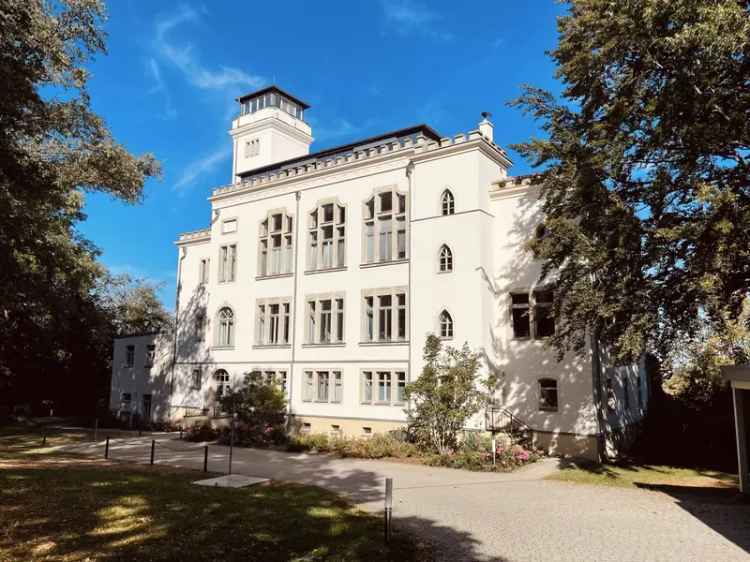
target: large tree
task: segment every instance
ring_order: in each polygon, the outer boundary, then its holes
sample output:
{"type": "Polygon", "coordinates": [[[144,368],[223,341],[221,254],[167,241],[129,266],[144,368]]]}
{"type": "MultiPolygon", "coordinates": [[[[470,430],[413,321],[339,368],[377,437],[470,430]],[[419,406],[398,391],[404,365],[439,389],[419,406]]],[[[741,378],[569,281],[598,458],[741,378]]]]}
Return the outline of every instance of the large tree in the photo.
{"type": "Polygon", "coordinates": [[[568,14],[558,20],[559,44],[551,54],[564,87],[561,100],[540,89],[528,87],[515,103],[540,121],[546,135],[515,147],[542,170],[538,180],[543,199],[546,233],[530,244],[536,255],[544,261],[544,276],[556,278],[558,329],[553,341],[559,350],[583,350],[589,335],[612,347],[620,360],[630,360],[648,349],[666,351],[708,324],[719,334],[733,329],[740,315],[750,279],[750,3],[746,0],[571,0],[568,14]]]}
{"type": "Polygon", "coordinates": [[[10,402],[28,398],[28,393],[52,383],[52,376],[62,377],[92,369],[91,357],[102,352],[96,330],[107,320],[107,312],[97,300],[106,271],[97,260],[98,250],[75,229],[83,217],[84,193],[99,190],[130,203],[140,200],[145,179],[160,172],[152,155],[134,156],[114,140],[102,119],[91,111],[86,85],[88,76],[85,66],[94,55],[105,52],[104,9],[99,0],[0,0],[0,188],[0,396],[10,402]]]}

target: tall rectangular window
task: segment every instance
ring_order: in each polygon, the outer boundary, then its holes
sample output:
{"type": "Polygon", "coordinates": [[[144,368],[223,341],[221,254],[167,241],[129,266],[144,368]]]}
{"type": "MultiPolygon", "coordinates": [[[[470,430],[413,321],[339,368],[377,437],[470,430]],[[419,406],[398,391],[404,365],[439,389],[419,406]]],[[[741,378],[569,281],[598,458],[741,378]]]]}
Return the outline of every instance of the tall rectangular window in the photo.
{"type": "Polygon", "coordinates": [[[135,345],[128,345],[126,348],[126,356],[125,367],[133,367],[135,362],[135,345]]]}
{"type": "Polygon", "coordinates": [[[258,272],[259,277],[287,274],[293,272],[293,218],[282,212],[268,214],[265,220],[261,222],[259,231],[258,272]]]}
{"type": "Polygon", "coordinates": [[[236,266],[236,247],[235,243],[230,245],[225,245],[220,247],[219,282],[232,282],[235,280],[236,266]]]}
{"type": "Polygon", "coordinates": [[[340,343],[344,341],[344,298],[330,298],[308,297],[307,306],[307,316],[308,320],[306,338],[306,344],[321,344],[340,343]]]}
{"type": "Polygon", "coordinates": [[[256,330],[255,339],[256,345],[286,345],[290,343],[290,303],[289,299],[265,299],[258,302],[256,308],[256,330]]]}
{"type": "Polygon", "coordinates": [[[511,295],[511,306],[513,333],[515,338],[526,338],[530,337],[530,319],[529,314],[530,310],[528,293],[515,293],[511,295]]]}
{"type": "Polygon", "coordinates": [[[378,372],[378,402],[390,402],[391,398],[391,372],[378,372]]]}
{"type": "Polygon", "coordinates": [[[538,290],[534,292],[534,330],[536,338],[541,338],[553,336],[555,332],[555,327],[553,309],[554,296],[552,290],[538,290]]]}
{"type": "Polygon", "coordinates": [[[200,369],[193,369],[191,376],[191,390],[200,390],[202,382],[202,374],[200,369]]]}
{"type": "Polygon", "coordinates": [[[393,190],[378,193],[364,203],[363,236],[363,254],[365,263],[372,263],[385,262],[407,258],[407,246],[406,195],[393,190]]]}
{"type": "Polygon", "coordinates": [[[209,258],[203,258],[200,260],[199,273],[199,284],[207,284],[209,280],[210,261],[209,258]]]}

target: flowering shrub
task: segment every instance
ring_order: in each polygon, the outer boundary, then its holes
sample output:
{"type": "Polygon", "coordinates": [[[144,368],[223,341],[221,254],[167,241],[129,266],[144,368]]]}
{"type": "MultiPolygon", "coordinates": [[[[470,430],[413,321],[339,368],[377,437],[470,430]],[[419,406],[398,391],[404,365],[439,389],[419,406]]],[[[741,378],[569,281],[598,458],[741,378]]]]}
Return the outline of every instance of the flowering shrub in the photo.
{"type": "Polygon", "coordinates": [[[293,451],[312,451],[324,453],[329,452],[337,454],[343,457],[360,458],[383,458],[387,457],[404,458],[418,456],[419,452],[415,445],[390,435],[375,434],[372,438],[367,439],[357,438],[330,438],[325,434],[309,434],[292,437],[287,445],[287,449],[293,451]]]}
{"type": "Polygon", "coordinates": [[[424,463],[433,466],[439,466],[479,471],[509,471],[513,469],[538,460],[541,456],[538,452],[526,449],[519,445],[514,445],[507,448],[500,446],[496,448],[495,466],[492,462],[492,456],[491,447],[481,448],[472,451],[471,445],[463,448],[452,454],[426,456],[424,463]]]}

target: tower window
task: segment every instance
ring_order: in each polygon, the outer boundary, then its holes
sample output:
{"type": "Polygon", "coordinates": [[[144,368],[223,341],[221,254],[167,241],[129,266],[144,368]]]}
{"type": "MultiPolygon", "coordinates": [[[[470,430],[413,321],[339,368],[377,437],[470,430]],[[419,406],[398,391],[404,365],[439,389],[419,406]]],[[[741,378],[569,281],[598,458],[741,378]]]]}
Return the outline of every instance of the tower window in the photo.
{"type": "Polygon", "coordinates": [[[253,139],[245,141],[244,152],[244,158],[250,158],[259,155],[260,145],[260,140],[256,138],[257,139],[253,139]]]}

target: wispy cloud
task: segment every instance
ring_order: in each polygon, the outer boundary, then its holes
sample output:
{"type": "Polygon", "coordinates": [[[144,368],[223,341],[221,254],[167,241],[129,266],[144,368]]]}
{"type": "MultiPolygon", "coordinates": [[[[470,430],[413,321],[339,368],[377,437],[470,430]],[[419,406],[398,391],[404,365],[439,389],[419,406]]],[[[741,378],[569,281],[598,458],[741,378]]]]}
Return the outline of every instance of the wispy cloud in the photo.
{"type": "Polygon", "coordinates": [[[178,44],[168,37],[172,30],[184,23],[198,23],[201,15],[189,6],[181,5],[177,12],[166,18],[157,21],[154,43],[158,53],[182,72],[188,81],[195,86],[202,89],[221,89],[233,87],[259,88],[268,82],[263,76],[249,74],[242,70],[234,67],[222,66],[217,69],[209,69],[201,63],[192,44],[188,43],[178,44]]]}
{"type": "Polygon", "coordinates": [[[162,77],[160,67],[157,61],[153,58],[149,58],[147,65],[147,70],[154,81],[154,85],[149,91],[150,94],[162,94],[165,102],[165,108],[163,116],[166,119],[173,119],[177,117],[177,112],[172,103],[169,91],[162,77]]]}
{"type": "Polygon", "coordinates": [[[384,13],[387,22],[392,25],[396,32],[403,35],[412,34],[419,34],[445,41],[453,40],[453,34],[439,29],[437,25],[442,20],[443,16],[427,7],[412,0],[380,0],[384,13]]]}
{"type": "Polygon", "coordinates": [[[227,141],[218,149],[197,160],[193,161],[186,167],[181,176],[172,188],[176,191],[180,191],[192,185],[198,177],[215,169],[216,166],[228,159],[232,153],[232,147],[227,141]]]}

